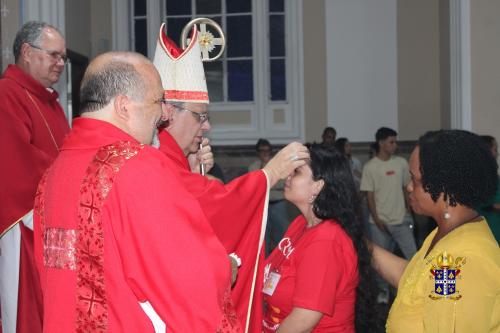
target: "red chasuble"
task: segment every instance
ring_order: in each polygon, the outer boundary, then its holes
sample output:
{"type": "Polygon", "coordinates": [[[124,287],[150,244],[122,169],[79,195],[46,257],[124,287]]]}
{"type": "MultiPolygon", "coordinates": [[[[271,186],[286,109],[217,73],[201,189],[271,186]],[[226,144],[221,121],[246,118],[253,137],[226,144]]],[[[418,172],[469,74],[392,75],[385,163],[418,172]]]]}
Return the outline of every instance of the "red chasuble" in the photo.
{"type": "Polygon", "coordinates": [[[259,249],[259,241],[264,232],[262,225],[263,220],[268,215],[263,213],[267,207],[267,180],[263,170],[255,171],[240,177],[225,185],[216,180],[212,180],[190,171],[187,159],[173,137],[164,129],[160,134],[160,148],[176,165],[182,181],[185,186],[198,200],[206,216],[228,253],[235,252],[242,260],[242,265],[239,270],[237,280],[232,292],[238,315],[244,328],[247,322],[251,293],[257,301],[252,301],[252,318],[249,323],[249,332],[260,332],[261,326],[261,315],[262,311],[260,298],[263,274],[261,270],[263,261],[262,249],[259,249]],[[258,268],[260,272],[256,272],[256,266],[260,262],[258,268]]]}
{"type": "MultiPolygon", "coordinates": [[[[0,165],[0,237],[16,224],[25,215],[32,210],[37,186],[43,173],[56,157],[65,136],[69,131],[69,127],[63,111],[57,99],[59,94],[55,91],[51,92],[15,65],[9,65],[0,81],[0,143],[2,141],[3,161],[0,165]]],[[[17,333],[25,332],[34,333],[42,331],[41,322],[42,311],[37,272],[34,268],[33,251],[33,235],[31,230],[20,223],[21,239],[20,252],[19,287],[17,314],[17,333]]]]}
{"type": "Polygon", "coordinates": [[[2,147],[4,159],[0,166],[0,183],[2,184],[0,194],[0,235],[32,209],[37,186],[43,173],[58,154],[58,147],[61,147],[64,137],[69,131],[69,126],[62,109],[57,100],[58,96],[57,92],[50,92],[38,82],[15,65],[9,65],[0,81],[0,140],[2,147]]]}
{"type": "Polygon", "coordinates": [[[35,207],[35,256],[40,273],[44,300],[44,332],[153,332],[153,325],[138,303],[148,301],[167,327],[167,332],[241,332],[230,298],[230,268],[225,249],[214,234],[197,201],[184,189],[166,156],[150,146],[142,145],[121,130],[108,123],[96,120],[82,118],[76,120],[60,154],[40,184],[35,207]]]}

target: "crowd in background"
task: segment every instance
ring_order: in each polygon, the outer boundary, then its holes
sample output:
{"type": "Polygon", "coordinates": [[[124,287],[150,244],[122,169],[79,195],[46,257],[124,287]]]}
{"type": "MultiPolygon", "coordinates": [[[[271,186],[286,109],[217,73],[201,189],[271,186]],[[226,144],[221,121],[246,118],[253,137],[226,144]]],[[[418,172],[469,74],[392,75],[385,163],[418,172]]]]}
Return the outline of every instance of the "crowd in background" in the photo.
{"type": "MultiPolygon", "coordinates": [[[[408,201],[406,187],[410,181],[410,175],[408,163],[403,157],[398,156],[397,137],[397,132],[390,128],[382,127],[374,134],[375,142],[369,145],[369,159],[364,165],[352,152],[352,146],[347,137],[337,138],[337,133],[334,127],[326,127],[323,131],[320,145],[324,147],[333,147],[349,161],[352,177],[360,199],[361,209],[361,214],[359,218],[363,221],[364,231],[369,239],[378,245],[409,260],[413,257],[428,235],[436,226],[436,222],[430,217],[420,215],[411,209],[408,201]]],[[[285,208],[274,210],[274,200],[270,199],[268,226],[266,234],[267,255],[279,244],[293,216],[285,208]]],[[[500,242],[500,188],[494,197],[477,209],[486,219],[497,241],[500,242]]],[[[395,296],[396,288],[390,288],[388,283],[377,274],[376,279],[378,287],[377,303],[382,304],[391,303],[395,296]]],[[[265,161],[271,157],[272,149],[271,143],[265,139],[259,139],[256,145],[256,149],[259,160],[253,163],[249,170],[255,170],[255,165],[265,165],[265,161]]],[[[493,137],[486,135],[480,137],[488,146],[494,159],[498,157],[497,141],[493,137]]],[[[280,194],[283,201],[283,187],[279,186],[273,189],[280,194]]]]}

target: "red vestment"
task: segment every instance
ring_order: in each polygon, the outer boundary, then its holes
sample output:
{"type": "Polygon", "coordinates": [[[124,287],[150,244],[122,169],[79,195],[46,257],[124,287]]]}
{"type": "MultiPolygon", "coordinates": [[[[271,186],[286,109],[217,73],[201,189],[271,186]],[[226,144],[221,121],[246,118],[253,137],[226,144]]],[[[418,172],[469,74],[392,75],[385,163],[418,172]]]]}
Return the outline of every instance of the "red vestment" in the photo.
{"type": "Polygon", "coordinates": [[[230,297],[230,267],[224,248],[211,229],[198,203],[182,186],[169,160],[156,149],[139,143],[127,134],[111,124],[97,120],[81,118],[75,121],[60,154],[40,184],[35,206],[35,255],[41,278],[44,304],[44,332],[153,332],[153,325],[138,303],[149,302],[166,326],[168,332],[240,332],[230,297]]]}
{"type": "Polygon", "coordinates": [[[57,100],[58,96],[57,91],[50,92],[38,82],[15,65],[9,65],[0,81],[0,141],[2,145],[3,155],[7,158],[0,165],[1,188],[0,195],[0,235],[32,209],[37,186],[43,173],[55,158],[66,134],[69,132],[69,127],[63,111],[57,100]]]}
{"type": "MultiPolygon", "coordinates": [[[[69,127],[63,111],[57,99],[59,93],[47,89],[16,65],[9,65],[0,81],[0,139],[5,158],[0,165],[0,238],[14,227],[19,227],[21,232],[20,257],[19,292],[17,314],[17,332],[28,332],[32,333],[41,332],[41,320],[42,314],[40,293],[37,274],[34,269],[32,231],[21,223],[17,224],[33,207],[36,189],[42,175],[56,157],[65,136],[69,131],[69,127]]],[[[11,272],[1,272],[3,278],[8,279],[11,272]]]]}
{"type": "MultiPolygon", "coordinates": [[[[250,297],[259,300],[262,287],[263,248],[259,248],[259,242],[263,236],[264,231],[262,227],[263,220],[267,217],[264,213],[267,206],[267,179],[263,171],[258,170],[237,178],[226,185],[216,180],[212,180],[190,171],[187,159],[175,140],[166,130],[162,130],[159,135],[160,141],[160,151],[164,152],[176,165],[183,184],[198,200],[208,220],[212,226],[216,234],[224,245],[228,253],[235,252],[242,260],[242,265],[238,272],[238,277],[232,293],[239,318],[245,328],[247,320],[250,297]],[[257,263],[259,272],[254,271],[257,263]]],[[[260,332],[261,328],[260,321],[262,310],[260,301],[252,301],[252,318],[249,324],[249,332],[260,332]]]]}

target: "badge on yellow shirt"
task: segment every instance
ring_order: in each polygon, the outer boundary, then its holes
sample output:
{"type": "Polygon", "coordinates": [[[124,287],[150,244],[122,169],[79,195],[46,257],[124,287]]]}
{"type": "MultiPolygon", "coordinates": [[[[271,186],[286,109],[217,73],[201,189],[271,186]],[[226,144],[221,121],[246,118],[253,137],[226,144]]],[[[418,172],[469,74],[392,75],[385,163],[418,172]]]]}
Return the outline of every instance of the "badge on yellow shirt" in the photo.
{"type": "Polygon", "coordinates": [[[455,260],[452,255],[445,251],[440,254],[432,265],[430,278],[434,280],[434,290],[429,295],[430,299],[436,300],[445,299],[458,300],[463,297],[457,289],[457,280],[461,280],[461,274],[460,276],[462,266],[466,263],[466,257],[457,257],[455,260]]]}

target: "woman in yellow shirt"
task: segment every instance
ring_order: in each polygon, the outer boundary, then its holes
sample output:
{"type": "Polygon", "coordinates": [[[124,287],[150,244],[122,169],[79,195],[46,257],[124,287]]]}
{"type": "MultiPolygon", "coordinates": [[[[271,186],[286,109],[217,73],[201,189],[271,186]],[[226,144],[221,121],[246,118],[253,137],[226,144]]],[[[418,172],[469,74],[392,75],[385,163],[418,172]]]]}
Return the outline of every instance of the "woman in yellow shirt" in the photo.
{"type": "Polygon", "coordinates": [[[498,179],[497,174],[498,167],[488,148],[477,135],[462,130],[440,130],[426,133],[419,141],[410,158],[410,172],[413,179],[407,187],[410,205],[416,213],[431,216],[439,225],[427,238],[422,247],[409,262],[390,253],[377,246],[373,245],[373,263],[378,272],[389,282],[398,288],[397,296],[391,308],[386,326],[387,332],[423,332],[442,333],[500,332],[500,250],[484,218],[473,209],[495,194],[498,179]]]}

